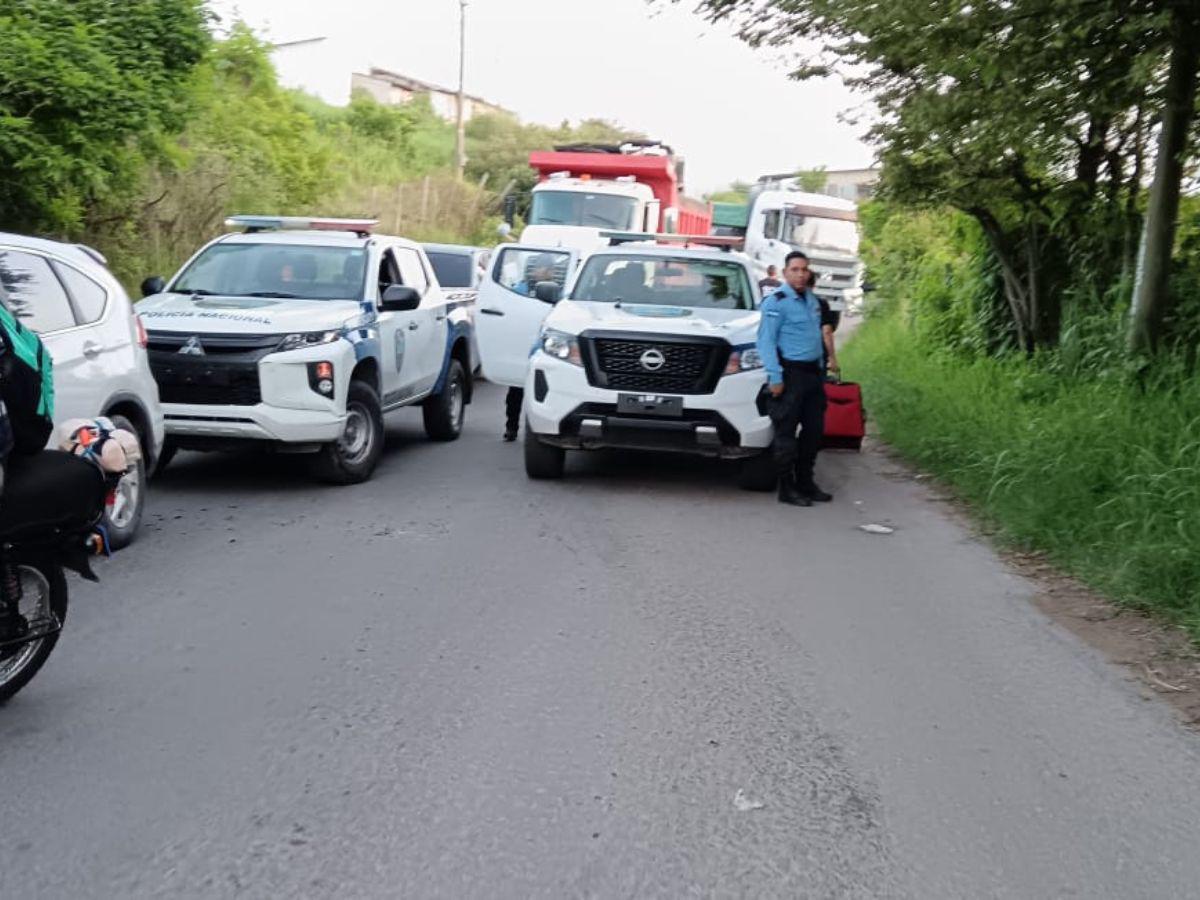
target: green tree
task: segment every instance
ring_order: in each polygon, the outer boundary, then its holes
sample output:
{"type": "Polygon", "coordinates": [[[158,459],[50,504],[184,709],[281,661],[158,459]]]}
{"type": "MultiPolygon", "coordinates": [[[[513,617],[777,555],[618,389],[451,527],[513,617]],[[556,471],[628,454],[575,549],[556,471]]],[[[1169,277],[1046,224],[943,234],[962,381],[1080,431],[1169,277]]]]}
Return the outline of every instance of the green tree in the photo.
{"type": "Polygon", "coordinates": [[[870,93],[882,115],[871,133],[884,163],[883,195],[913,206],[958,208],[976,220],[1000,271],[1013,340],[1028,351],[1057,342],[1065,302],[1092,302],[1105,297],[1131,268],[1131,235],[1140,230],[1140,197],[1147,134],[1163,104],[1171,0],[990,0],[969,4],[911,0],[704,0],[701,6],[711,18],[736,20],[741,36],[752,43],[795,46],[800,54],[796,78],[840,72],[851,84],[870,93]]]}
{"type": "Polygon", "coordinates": [[[163,157],[168,137],[183,126],[190,112],[192,75],[210,42],[202,0],[5,0],[0,3],[0,228],[66,234],[79,233],[89,210],[98,202],[134,187],[145,160],[163,157]]]}
{"type": "Polygon", "coordinates": [[[827,177],[825,167],[821,166],[813,169],[801,170],[796,173],[796,177],[801,191],[813,193],[819,193],[823,191],[827,181],[827,177]]]}

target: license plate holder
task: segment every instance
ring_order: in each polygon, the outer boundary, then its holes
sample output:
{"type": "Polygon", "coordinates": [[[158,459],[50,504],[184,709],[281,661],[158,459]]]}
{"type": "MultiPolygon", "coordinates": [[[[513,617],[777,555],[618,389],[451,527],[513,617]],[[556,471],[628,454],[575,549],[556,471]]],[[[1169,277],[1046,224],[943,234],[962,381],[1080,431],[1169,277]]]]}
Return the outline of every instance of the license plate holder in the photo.
{"type": "Polygon", "coordinates": [[[617,409],[619,414],[636,415],[648,415],[664,417],[680,418],[683,414],[683,398],[678,396],[671,396],[647,393],[643,394],[623,393],[618,395],[617,409]]]}

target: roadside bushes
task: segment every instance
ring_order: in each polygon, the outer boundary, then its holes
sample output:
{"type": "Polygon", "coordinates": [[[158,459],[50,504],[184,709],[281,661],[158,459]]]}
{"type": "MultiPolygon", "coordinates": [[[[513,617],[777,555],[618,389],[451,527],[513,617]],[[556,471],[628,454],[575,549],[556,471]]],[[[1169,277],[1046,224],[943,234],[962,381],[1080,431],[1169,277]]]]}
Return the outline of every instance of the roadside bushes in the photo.
{"type": "MultiPolygon", "coordinates": [[[[969,357],[918,337],[904,319],[905,301],[881,304],[842,354],[846,370],[864,384],[872,413],[885,440],[913,462],[947,480],[1010,543],[1047,552],[1056,563],[1130,605],[1159,612],[1182,624],[1200,640],[1200,378],[1186,376],[1183,360],[1158,366],[1152,383],[1139,382],[1115,368],[1100,376],[1084,365],[1068,365],[1069,352],[1032,360],[1013,354],[996,357],[969,357]]],[[[1090,345],[1084,328],[1078,341],[1082,348],[1090,345]]]]}

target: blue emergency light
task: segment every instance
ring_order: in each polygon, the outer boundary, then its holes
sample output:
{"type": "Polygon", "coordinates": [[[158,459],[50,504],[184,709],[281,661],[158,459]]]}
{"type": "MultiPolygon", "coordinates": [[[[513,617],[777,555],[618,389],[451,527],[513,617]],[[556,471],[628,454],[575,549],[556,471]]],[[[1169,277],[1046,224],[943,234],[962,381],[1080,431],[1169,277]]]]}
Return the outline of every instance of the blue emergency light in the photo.
{"type": "Polygon", "coordinates": [[[247,233],[257,233],[267,231],[340,231],[352,233],[365,238],[379,224],[377,220],[365,219],[318,218],[306,217],[245,215],[236,215],[226,219],[225,224],[227,228],[241,230],[247,233]]]}

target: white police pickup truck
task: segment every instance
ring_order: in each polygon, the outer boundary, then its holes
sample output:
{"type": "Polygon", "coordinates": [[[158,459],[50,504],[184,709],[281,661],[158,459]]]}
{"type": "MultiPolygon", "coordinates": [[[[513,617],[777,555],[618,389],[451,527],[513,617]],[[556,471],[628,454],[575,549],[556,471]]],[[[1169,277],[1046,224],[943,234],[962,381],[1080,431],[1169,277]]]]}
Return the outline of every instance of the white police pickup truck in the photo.
{"type": "Polygon", "coordinates": [[[465,406],[471,399],[470,323],[466,311],[444,296],[421,245],[403,239],[371,234],[374,221],[237,216],[226,223],[237,231],[206,244],[167,284],[160,278],[146,279],[138,311],[148,330],[150,365],[160,390],[167,436],[160,468],[177,449],[223,449],[257,443],[287,452],[314,452],[317,471],[326,480],[349,485],[370,478],[384,446],[383,414],[401,407],[422,404],[427,435],[436,440],[454,440],[461,431],[465,406]]]}
{"type": "MultiPolygon", "coordinates": [[[[480,296],[479,337],[485,372],[498,371],[509,384],[519,370],[525,390],[525,467],[531,478],[557,478],[563,475],[566,451],[611,448],[663,450],[742,460],[742,485],[750,489],[769,489],[775,481],[769,450],[774,430],[760,395],[766,379],[755,345],[760,315],[750,261],[740,254],[703,245],[723,243],[719,239],[609,234],[614,245],[589,254],[566,284],[562,299],[550,249],[507,247],[480,296]],[[532,284],[532,291],[501,290],[505,255],[530,259],[524,285],[532,284]],[[688,246],[662,246],[673,239],[688,246]]],[[[559,260],[558,272],[569,267],[569,260],[559,260]]]]}

